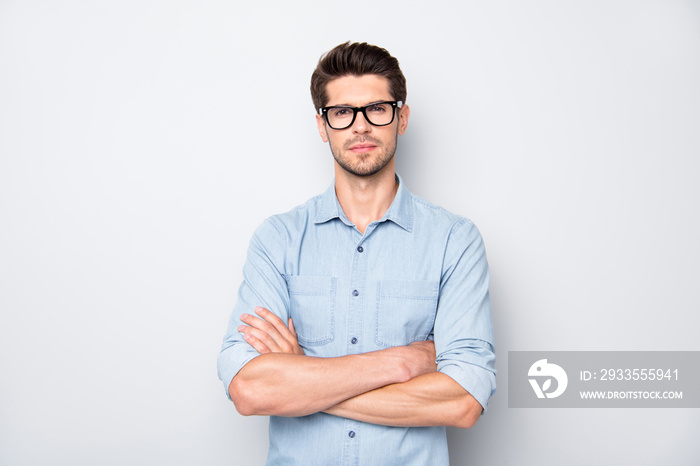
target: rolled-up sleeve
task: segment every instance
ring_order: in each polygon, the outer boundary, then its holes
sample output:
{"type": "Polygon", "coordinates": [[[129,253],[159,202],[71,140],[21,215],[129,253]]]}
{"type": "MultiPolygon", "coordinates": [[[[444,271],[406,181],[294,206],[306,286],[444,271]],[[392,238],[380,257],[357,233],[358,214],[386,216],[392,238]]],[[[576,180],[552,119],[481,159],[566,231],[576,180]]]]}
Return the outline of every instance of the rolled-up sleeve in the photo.
{"type": "Polygon", "coordinates": [[[286,323],[289,313],[289,298],[288,289],[284,274],[284,262],[285,240],[280,225],[271,217],[265,221],[255,232],[249,246],[247,257],[243,270],[243,281],[238,292],[238,299],[230,318],[217,363],[218,375],[224,386],[227,396],[230,383],[243,366],[260,354],[244,340],[238,328],[242,323],[240,317],[242,313],[254,314],[255,306],[262,306],[274,313],[286,323]]]}
{"type": "Polygon", "coordinates": [[[440,291],[434,331],[438,370],[452,378],[473,396],[486,411],[489,400],[496,388],[493,326],[489,295],[489,273],[483,241],[477,228],[468,220],[464,219],[453,226],[448,237],[440,286],[440,291]]]}

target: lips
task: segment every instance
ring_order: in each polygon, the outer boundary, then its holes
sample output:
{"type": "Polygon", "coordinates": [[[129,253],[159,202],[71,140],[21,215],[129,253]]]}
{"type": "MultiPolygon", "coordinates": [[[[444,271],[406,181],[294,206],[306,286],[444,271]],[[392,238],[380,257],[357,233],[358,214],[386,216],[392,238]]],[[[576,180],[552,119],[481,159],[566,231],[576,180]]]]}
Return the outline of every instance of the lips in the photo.
{"type": "Polygon", "coordinates": [[[370,151],[376,148],[380,145],[379,141],[374,140],[366,136],[365,137],[352,140],[347,142],[346,147],[347,149],[356,153],[361,153],[370,151]]]}
{"type": "Polygon", "coordinates": [[[358,152],[365,152],[370,151],[378,146],[375,146],[377,145],[367,143],[363,143],[361,144],[357,144],[353,145],[349,148],[351,151],[358,152]]]}

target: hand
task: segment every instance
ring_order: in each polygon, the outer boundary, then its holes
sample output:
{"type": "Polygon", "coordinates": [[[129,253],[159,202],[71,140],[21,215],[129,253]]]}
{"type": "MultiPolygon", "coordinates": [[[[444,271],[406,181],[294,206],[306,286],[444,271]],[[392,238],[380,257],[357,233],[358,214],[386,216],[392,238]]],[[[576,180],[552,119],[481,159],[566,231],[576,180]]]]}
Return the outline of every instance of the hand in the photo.
{"type": "Polygon", "coordinates": [[[237,328],[243,335],[244,339],[256,350],[261,354],[270,353],[286,353],[290,354],[305,355],[298,343],[298,339],[291,318],[288,319],[288,328],[279,317],[270,311],[262,307],[256,307],[255,310],[259,317],[247,314],[241,315],[241,319],[246,325],[241,325],[237,328]]]}
{"type": "Polygon", "coordinates": [[[424,374],[435,372],[437,371],[436,358],[436,354],[434,342],[430,340],[424,341],[416,341],[405,347],[410,350],[408,362],[408,366],[411,374],[411,379],[424,374]]]}

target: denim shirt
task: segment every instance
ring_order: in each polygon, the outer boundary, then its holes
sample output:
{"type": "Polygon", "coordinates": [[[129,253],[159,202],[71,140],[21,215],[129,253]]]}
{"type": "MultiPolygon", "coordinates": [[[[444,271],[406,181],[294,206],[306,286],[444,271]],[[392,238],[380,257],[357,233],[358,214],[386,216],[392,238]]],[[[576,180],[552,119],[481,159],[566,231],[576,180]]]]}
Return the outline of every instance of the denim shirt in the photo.
{"type": "MultiPolygon", "coordinates": [[[[333,183],[325,193],[286,213],[268,218],[256,231],[251,241],[243,273],[244,277],[218,360],[219,376],[227,390],[232,379],[243,366],[258,355],[237,330],[240,314],[253,312],[254,306],[263,306],[276,314],[285,322],[291,316],[301,345],[306,356],[333,357],[368,352],[428,339],[434,339],[439,371],[449,376],[475,397],[485,410],[495,387],[493,329],[488,290],[489,276],[483,240],[473,223],[411,194],[397,175],[399,187],[393,202],[381,220],[369,223],[363,235],[345,215],[336,197],[333,183]]],[[[388,427],[346,419],[323,413],[315,413],[306,417],[270,417],[268,465],[447,465],[449,461],[445,427],[388,427]]]]}

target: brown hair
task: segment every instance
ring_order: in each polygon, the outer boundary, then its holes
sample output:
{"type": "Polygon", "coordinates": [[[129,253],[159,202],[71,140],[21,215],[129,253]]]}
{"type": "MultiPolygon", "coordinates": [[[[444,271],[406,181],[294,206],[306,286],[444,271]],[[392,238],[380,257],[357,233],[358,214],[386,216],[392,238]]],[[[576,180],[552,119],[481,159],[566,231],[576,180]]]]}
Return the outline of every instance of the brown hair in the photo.
{"type": "Polygon", "coordinates": [[[326,85],[332,80],[346,75],[359,76],[370,74],[378,75],[389,79],[389,90],[393,99],[405,102],[406,98],[406,80],[399,66],[398,60],[389,54],[386,49],[366,43],[352,43],[348,41],[335,47],[321,57],[311,77],[311,96],[316,110],[327,105],[328,99],[326,92],[326,85]]]}

